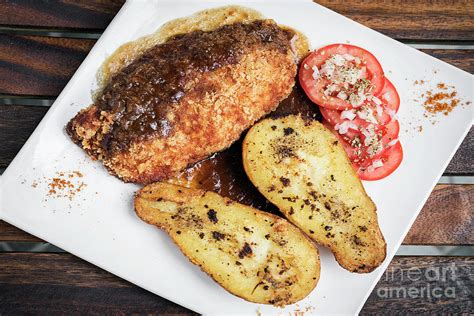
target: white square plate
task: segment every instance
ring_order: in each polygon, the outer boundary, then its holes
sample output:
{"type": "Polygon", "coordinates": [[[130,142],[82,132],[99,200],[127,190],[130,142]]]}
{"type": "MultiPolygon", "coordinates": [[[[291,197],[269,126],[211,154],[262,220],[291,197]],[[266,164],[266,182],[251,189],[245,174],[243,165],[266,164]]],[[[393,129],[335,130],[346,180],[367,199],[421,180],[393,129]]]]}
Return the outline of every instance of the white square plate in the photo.
{"type": "Polygon", "coordinates": [[[378,206],[379,221],[388,246],[387,258],[381,267],[369,274],[356,274],[345,271],[336,263],[331,253],[321,247],[321,279],[316,289],[305,299],[298,304],[299,308],[311,307],[315,313],[357,313],[391,260],[428,196],[472,124],[472,107],[458,107],[448,116],[441,115],[437,124],[433,125],[423,115],[423,107],[412,99],[415,92],[414,80],[428,78],[433,88],[439,82],[445,82],[455,86],[461,99],[472,101],[473,76],[369,29],[310,1],[145,1],[133,0],[127,2],[94,47],[21,151],[1,177],[1,203],[0,218],[141,287],[195,311],[206,314],[233,313],[282,313],[295,310],[297,306],[287,306],[285,310],[249,303],[228,293],[187,260],[164,233],[138,219],[133,210],[132,197],[138,186],[122,182],[107,173],[100,163],[90,161],[79,147],[73,144],[64,132],[64,126],[80,109],[91,103],[91,90],[95,84],[95,73],[104,59],[122,44],[152,32],[168,20],[189,15],[204,9],[229,4],[238,4],[254,8],[278,22],[295,28],[307,35],[314,49],[327,44],[346,41],[366,48],[378,57],[387,75],[397,88],[401,96],[399,118],[401,125],[400,139],[404,149],[405,157],[398,171],[383,180],[364,184],[369,194],[378,206]],[[45,198],[48,188],[43,181],[35,189],[30,185],[39,179],[54,177],[56,172],[79,170],[84,174],[83,181],[88,185],[71,201],[66,198],[45,198]],[[413,133],[413,125],[423,125],[423,133],[413,133]]]}

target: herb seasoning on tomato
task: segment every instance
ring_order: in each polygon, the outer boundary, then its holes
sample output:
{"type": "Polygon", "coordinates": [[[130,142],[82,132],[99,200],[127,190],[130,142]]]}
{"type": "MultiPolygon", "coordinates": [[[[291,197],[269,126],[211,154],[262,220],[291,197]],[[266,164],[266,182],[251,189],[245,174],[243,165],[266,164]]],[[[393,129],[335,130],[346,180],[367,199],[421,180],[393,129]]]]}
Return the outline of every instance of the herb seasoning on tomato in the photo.
{"type": "Polygon", "coordinates": [[[383,125],[387,124],[394,119],[400,104],[400,98],[394,86],[389,80],[385,78],[385,84],[383,89],[378,97],[372,96],[358,108],[341,111],[333,110],[321,107],[320,110],[324,118],[333,125],[341,124],[345,122],[351,121],[358,126],[366,126],[369,124],[374,124],[383,125]]]}
{"type": "Polygon", "coordinates": [[[324,125],[331,130],[339,139],[359,176],[363,180],[377,180],[385,177],[392,173],[400,164],[403,157],[402,147],[398,140],[398,136],[400,127],[396,115],[401,102],[395,87],[384,75],[381,65],[371,53],[359,47],[343,44],[333,44],[317,50],[308,56],[302,63],[299,74],[300,83],[308,96],[314,103],[318,104],[325,120],[324,125]]]}
{"type": "Polygon", "coordinates": [[[359,47],[345,44],[334,44],[322,48],[310,54],[302,63],[299,73],[300,83],[308,96],[311,100],[322,107],[337,110],[342,110],[355,108],[361,106],[367,98],[378,94],[382,91],[384,83],[384,74],[381,66],[377,59],[369,52],[359,47]]]}

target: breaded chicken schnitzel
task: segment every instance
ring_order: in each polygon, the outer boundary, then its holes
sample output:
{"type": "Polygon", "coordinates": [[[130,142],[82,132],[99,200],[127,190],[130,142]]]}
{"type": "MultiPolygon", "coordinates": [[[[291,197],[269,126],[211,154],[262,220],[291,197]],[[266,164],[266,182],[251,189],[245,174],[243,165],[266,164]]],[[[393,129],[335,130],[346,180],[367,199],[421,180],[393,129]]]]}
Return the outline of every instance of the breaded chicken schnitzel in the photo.
{"type": "Polygon", "coordinates": [[[259,20],[249,23],[233,23],[208,32],[198,31],[175,36],[164,43],[154,46],[112,77],[93,105],[81,111],[68,123],[66,130],[72,140],[83,148],[92,158],[101,160],[110,172],[127,182],[148,183],[169,178],[188,166],[230,146],[248,128],[256,121],[277,107],[280,101],[289,95],[294,85],[297,68],[292,41],[295,35],[292,31],[281,28],[271,20],[259,20]]]}

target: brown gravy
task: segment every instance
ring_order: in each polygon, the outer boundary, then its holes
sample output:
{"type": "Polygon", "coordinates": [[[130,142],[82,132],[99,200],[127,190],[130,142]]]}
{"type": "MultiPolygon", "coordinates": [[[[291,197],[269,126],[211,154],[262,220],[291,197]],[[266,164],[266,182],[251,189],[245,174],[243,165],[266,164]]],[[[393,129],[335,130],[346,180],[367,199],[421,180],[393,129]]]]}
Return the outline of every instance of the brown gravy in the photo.
{"type": "MultiPolygon", "coordinates": [[[[99,88],[94,94],[94,100],[98,97],[113,76],[117,74],[151,48],[167,41],[174,36],[197,31],[211,31],[223,26],[236,23],[249,23],[253,21],[265,19],[259,12],[248,8],[236,6],[224,6],[195,13],[191,16],[173,20],[163,25],[154,33],[123,45],[116,50],[103,64],[97,75],[99,88]]],[[[244,170],[242,160],[242,140],[245,135],[244,133],[240,140],[227,149],[212,156],[188,168],[179,176],[167,181],[180,185],[212,191],[241,203],[255,207],[262,210],[277,213],[277,208],[265,199],[249,180],[244,170]]],[[[292,93],[282,102],[276,110],[267,116],[272,117],[277,117],[285,115],[301,113],[303,115],[319,119],[320,115],[318,109],[306,96],[300,86],[295,86],[292,93]]],[[[309,44],[307,38],[299,31],[279,25],[285,29],[298,35],[294,44],[299,60],[305,57],[309,51],[309,44]]]]}
{"type": "Polygon", "coordinates": [[[202,73],[209,72],[222,67],[238,63],[242,56],[258,49],[265,49],[279,51],[285,55],[290,49],[290,40],[296,35],[291,31],[282,29],[275,23],[270,20],[257,20],[250,23],[236,23],[224,26],[214,31],[208,32],[198,31],[174,36],[164,43],[153,47],[115,75],[104,89],[102,94],[98,98],[96,104],[100,111],[105,111],[115,115],[114,124],[109,133],[104,137],[103,146],[106,152],[113,152],[125,150],[135,141],[146,139],[151,136],[167,137],[172,132],[173,124],[168,117],[181,99],[187,94],[194,80],[202,73]]]}

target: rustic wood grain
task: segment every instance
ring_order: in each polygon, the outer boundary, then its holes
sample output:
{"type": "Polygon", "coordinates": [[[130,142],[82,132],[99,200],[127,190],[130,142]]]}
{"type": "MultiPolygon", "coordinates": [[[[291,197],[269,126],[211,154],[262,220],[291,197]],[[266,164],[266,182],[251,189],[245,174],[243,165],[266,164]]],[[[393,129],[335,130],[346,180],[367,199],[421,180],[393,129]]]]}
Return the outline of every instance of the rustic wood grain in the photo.
{"type": "Polygon", "coordinates": [[[435,1],[385,1],[381,0],[375,1],[353,0],[349,2],[342,0],[316,0],[316,2],[325,6],[362,24],[396,39],[403,40],[465,40],[470,41],[474,40],[474,24],[473,20],[474,12],[474,2],[470,0],[454,1],[449,0],[435,1]]]}
{"type": "Polygon", "coordinates": [[[0,151],[0,166],[6,166],[15,156],[27,140],[46,113],[49,108],[41,106],[4,105],[0,105],[0,143],[2,147],[0,151]]]}
{"type": "MultiPolygon", "coordinates": [[[[474,3],[468,0],[458,1],[445,0],[437,1],[385,1],[381,0],[373,1],[365,1],[361,0],[351,1],[349,6],[345,0],[318,0],[316,2],[367,26],[394,38],[412,40],[474,40],[474,26],[472,19],[474,12],[474,3]]],[[[123,0],[105,1],[65,1],[12,0],[8,1],[2,0],[0,4],[0,24],[35,27],[72,28],[91,29],[104,29],[121,7],[123,0]]]]}
{"type": "MultiPolygon", "coordinates": [[[[57,314],[68,313],[88,314],[92,313],[123,314],[155,314],[174,313],[187,314],[191,311],[139,288],[69,254],[0,253],[0,314],[37,313],[57,314]]],[[[459,257],[395,257],[365,305],[362,314],[384,311],[396,311],[403,308],[404,312],[413,313],[429,310],[433,313],[456,313],[473,311],[471,303],[473,283],[472,274],[473,258],[459,257]],[[446,297],[434,298],[403,296],[403,288],[407,292],[410,288],[419,289],[428,287],[432,289],[439,286],[444,291],[449,287],[455,294],[455,298],[446,297]],[[436,271],[444,274],[445,278],[436,278],[436,271]]]]}
{"type": "Polygon", "coordinates": [[[474,206],[474,185],[454,185],[437,185],[431,194],[427,202],[404,240],[404,244],[445,245],[450,244],[454,245],[465,244],[474,244],[474,235],[473,231],[474,223],[474,218],[473,214],[474,206]]]}
{"type": "MultiPolygon", "coordinates": [[[[473,224],[474,194],[474,185],[437,185],[428,200],[404,241],[405,245],[421,244],[430,245],[449,245],[474,244],[474,235],[472,231],[473,224]]],[[[40,241],[39,239],[20,230],[4,222],[0,221],[0,241],[40,241]]]]}
{"type": "Polygon", "coordinates": [[[20,314],[27,313],[55,315],[62,314],[105,314],[109,315],[118,314],[160,314],[164,313],[181,314],[190,314],[189,310],[135,286],[111,274],[73,256],[68,254],[54,254],[0,253],[0,315],[20,314]]]}
{"type": "MultiPolygon", "coordinates": [[[[5,34],[0,34],[0,94],[21,95],[36,95],[53,97],[59,94],[81,63],[95,42],[95,40],[58,38],[35,36],[24,36],[5,34]]],[[[447,50],[437,49],[435,50],[422,50],[427,53],[469,72],[474,73],[474,50],[447,50]]]]}
{"type": "Polygon", "coordinates": [[[123,4],[125,0],[83,0],[79,1],[63,0],[0,0],[0,24],[18,26],[29,26],[38,27],[61,28],[105,29],[123,4]]]}
{"type": "Polygon", "coordinates": [[[474,50],[440,49],[419,49],[425,53],[448,63],[468,72],[472,74],[474,73],[474,50]]]}
{"type": "Polygon", "coordinates": [[[34,95],[45,96],[55,96],[59,94],[86,56],[95,42],[94,40],[61,38],[57,38],[36,36],[21,36],[6,34],[0,34],[0,94],[34,95]]]}
{"type": "MultiPolygon", "coordinates": [[[[24,36],[5,34],[0,34],[0,86],[0,94],[56,96],[63,88],[85,57],[95,42],[94,40],[43,37],[39,36],[24,36]]],[[[474,50],[444,50],[440,49],[430,50],[425,49],[424,52],[474,74],[474,50]]]]}
{"type": "MultiPolygon", "coordinates": [[[[0,315],[17,314],[166,314],[189,315],[191,311],[122,280],[69,254],[0,253],[0,315]]],[[[473,313],[473,258],[455,257],[395,257],[362,310],[361,315],[381,314],[417,313],[473,313]],[[420,297],[419,290],[438,288],[454,292],[455,297],[420,297]],[[447,279],[436,278],[436,271],[447,271],[447,279]]],[[[369,27],[400,40],[415,41],[474,41],[474,1],[353,1],[348,5],[347,1],[322,0],[318,2],[369,27]]],[[[82,61],[94,43],[90,40],[0,34],[0,94],[33,95],[53,97],[59,93],[82,61]]],[[[122,0],[105,1],[101,0],[86,1],[54,0],[0,0],[0,25],[69,29],[73,32],[82,31],[99,31],[105,28],[122,5],[122,0]]],[[[474,192],[474,185],[437,185],[403,244],[473,244],[472,215],[474,192]]],[[[0,167],[6,167],[49,108],[44,107],[0,106],[0,167]]],[[[474,133],[472,129],[468,136],[447,169],[447,174],[458,175],[473,174],[474,133]]],[[[469,72],[474,73],[474,55],[472,50],[437,50],[422,50],[469,72]]],[[[0,241],[41,241],[0,220],[0,241]]]]}
{"type": "Polygon", "coordinates": [[[473,295],[474,281],[473,277],[474,258],[470,257],[459,258],[449,257],[395,257],[373,291],[361,312],[361,315],[379,314],[387,315],[428,314],[469,314],[474,312],[473,303],[473,295]]]}
{"type": "Polygon", "coordinates": [[[445,174],[450,175],[474,175],[474,129],[472,126],[466,137],[452,159],[445,172],[445,174]]]}
{"type": "Polygon", "coordinates": [[[42,240],[19,229],[1,220],[0,221],[0,241],[8,241],[31,242],[42,242],[42,240]]]}

